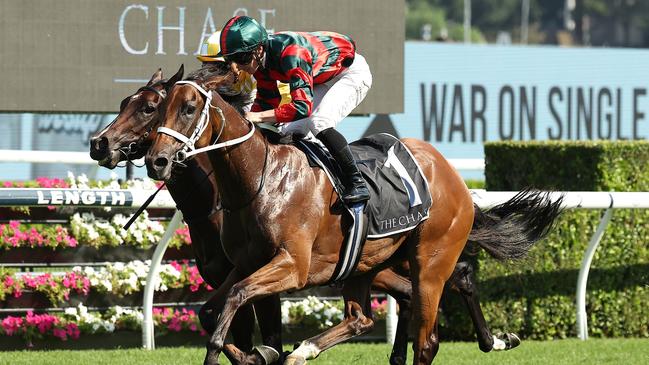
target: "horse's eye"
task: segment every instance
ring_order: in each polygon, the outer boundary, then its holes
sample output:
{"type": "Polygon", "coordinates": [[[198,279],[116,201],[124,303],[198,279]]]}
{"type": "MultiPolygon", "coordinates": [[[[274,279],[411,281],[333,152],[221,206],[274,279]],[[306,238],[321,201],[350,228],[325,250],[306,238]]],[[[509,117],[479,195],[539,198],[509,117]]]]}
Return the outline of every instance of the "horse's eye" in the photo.
{"type": "Polygon", "coordinates": [[[196,109],[196,107],[192,105],[187,105],[186,109],[186,113],[189,115],[193,115],[196,109]]]}
{"type": "Polygon", "coordinates": [[[156,110],[155,107],[154,107],[150,105],[146,105],[143,110],[144,113],[147,114],[151,114],[156,110]]]}

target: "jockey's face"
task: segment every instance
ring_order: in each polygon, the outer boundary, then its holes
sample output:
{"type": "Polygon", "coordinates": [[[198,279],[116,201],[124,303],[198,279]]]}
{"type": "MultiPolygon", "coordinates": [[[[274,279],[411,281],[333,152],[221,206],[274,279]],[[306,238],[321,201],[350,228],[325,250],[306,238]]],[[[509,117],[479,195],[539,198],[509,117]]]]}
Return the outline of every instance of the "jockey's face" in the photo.
{"type": "Polygon", "coordinates": [[[241,70],[246,72],[250,74],[254,74],[261,65],[264,53],[264,49],[261,45],[252,52],[252,57],[250,61],[246,64],[234,62],[232,62],[233,71],[237,72],[234,70],[241,70]]]}

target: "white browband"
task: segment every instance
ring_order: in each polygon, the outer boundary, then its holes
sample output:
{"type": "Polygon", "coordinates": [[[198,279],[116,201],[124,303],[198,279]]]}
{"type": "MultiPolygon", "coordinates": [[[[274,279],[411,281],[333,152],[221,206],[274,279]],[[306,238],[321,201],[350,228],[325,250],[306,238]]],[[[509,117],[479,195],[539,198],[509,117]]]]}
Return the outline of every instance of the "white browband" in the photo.
{"type": "Polygon", "coordinates": [[[254,123],[250,123],[251,127],[250,131],[244,136],[231,140],[220,143],[216,143],[202,148],[196,149],[195,144],[201,136],[206,128],[209,124],[209,107],[215,108],[223,124],[227,123],[226,122],[222,109],[211,105],[212,95],[212,91],[207,91],[193,81],[179,81],[175,84],[189,84],[195,88],[206,97],[205,101],[205,105],[201,113],[200,119],[192,135],[188,137],[172,129],[165,127],[158,127],[157,132],[167,134],[182,142],[185,146],[176,153],[176,162],[181,162],[191,156],[201,153],[241,143],[247,140],[254,134],[255,128],[254,123]]]}

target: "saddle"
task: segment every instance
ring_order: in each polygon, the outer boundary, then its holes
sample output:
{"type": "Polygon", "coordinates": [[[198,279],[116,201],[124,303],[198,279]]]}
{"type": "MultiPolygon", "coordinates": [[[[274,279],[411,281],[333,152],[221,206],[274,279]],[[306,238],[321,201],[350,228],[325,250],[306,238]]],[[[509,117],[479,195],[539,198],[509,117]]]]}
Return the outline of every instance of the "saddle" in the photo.
{"type": "MultiPolygon", "coordinates": [[[[347,206],[340,200],[352,219],[353,223],[345,239],[338,265],[332,277],[332,283],[343,280],[353,273],[360,258],[363,244],[367,238],[376,239],[412,230],[429,217],[429,210],[432,204],[432,199],[427,182],[418,163],[405,145],[395,137],[385,132],[365,137],[350,144],[350,148],[370,192],[370,199],[365,205],[347,206]]],[[[311,166],[323,169],[340,197],[343,190],[341,179],[342,174],[335,161],[326,149],[319,144],[302,139],[298,136],[283,136],[265,129],[264,133],[271,142],[293,144],[305,153],[311,166]]]]}

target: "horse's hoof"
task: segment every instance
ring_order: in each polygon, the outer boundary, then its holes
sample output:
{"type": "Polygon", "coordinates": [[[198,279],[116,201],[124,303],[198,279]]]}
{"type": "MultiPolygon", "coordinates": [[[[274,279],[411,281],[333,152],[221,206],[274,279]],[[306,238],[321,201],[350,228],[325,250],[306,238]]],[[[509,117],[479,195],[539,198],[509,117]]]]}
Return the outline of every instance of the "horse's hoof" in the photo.
{"type": "Polygon", "coordinates": [[[520,345],[521,341],[519,337],[514,333],[497,333],[494,337],[494,342],[493,349],[497,351],[505,351],[510,350],[520,345]]]}
{"type": "Polygon", "coordinates": [[[389,361],[390,365],[405,365],[406,361],[406,358],[402,356],[391,356],[389,361]]]}
{"type": "Polygon", "coordinates": [[[204,365],[219,365],[218,358],[219,358],[219,354],[218,352],[208,351],[205,358],[204,363],[204,365]]]}
{"type": "Polygon", "coordinates": [[[274,348],[265,345],[261,345],[254,348],[252,352],[257,354],[263,358],[265,365],[269,365],[279,360],[280,355],[274,348]]]}
{"type": "Polygon", "coordinates": [[[284,362],[284,365],[302,365],[307,364],[307,360],[302,357],[294,356],[289,355],[284,362]]]}

